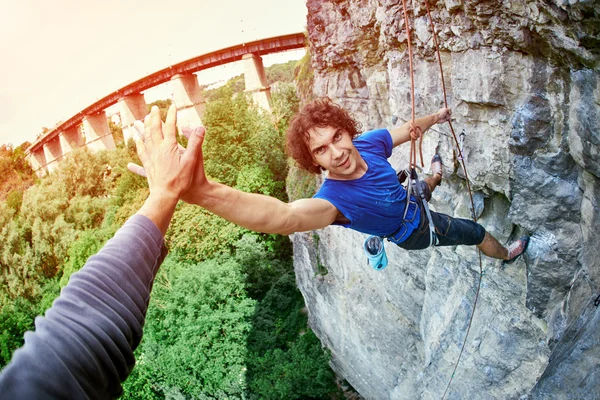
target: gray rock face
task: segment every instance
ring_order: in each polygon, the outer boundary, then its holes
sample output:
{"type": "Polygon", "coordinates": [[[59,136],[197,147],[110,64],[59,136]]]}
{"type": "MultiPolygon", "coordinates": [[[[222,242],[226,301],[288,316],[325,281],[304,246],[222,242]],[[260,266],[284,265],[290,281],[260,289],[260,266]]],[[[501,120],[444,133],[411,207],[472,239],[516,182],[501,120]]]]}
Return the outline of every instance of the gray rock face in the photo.
{"type": "MultiPolygon", "coordinates": [[[[463,150],[479,222],[503,243],[525,233],[533,237],[523,260],[503,268],[500,262],[483,257],[481,276],[477,249],[461,246],[408,252],[387,242],[389,265],[383,272],[370,269],[361,247],[366,236],[340,227],[293,235],[297,281],[308,306],[311,326],[333,356],[332,367],[366,399],[438,399],[443,397],[465,339],[481,278],[481,287],[464,350],[446,399],[600,398],[599,308],[593,302],[600,293],[600,156],[600,81],[600,5],[597,1],[557,0],[516,0],[486,1],[438,0],[431,9],[439,37],[446,89],[457,134],[464,131],[463,150]]],[[[308,1],[308,25],[315,79],[315,96],[328,96],[345,107],[363,124],[364,129],[399,126],[411,116],[410,79],[402,2],[395,0],[308,1]]],[[[424,2],[409,2],[415,73],[415,103],[417,115],[431,114],[444,106],[441,80],[424,2]]],[[[458,164],[453,138],[447,126],[436,126],[425,135],[422,152],[428,160],[437,148],[444,161],[444,184],[435,191],[431,206],[437,211],[468,219],[471,213],[464,173],[458,164]]],[[[396,148],[389,162],[401,169],[408,164],[408,148],[396,148]]]]}
{"type": "Polygon", "coordinates": [[[548,100],[542,96],[534,94],[527,99],[524,105],[515,111],[512,122],[513,127],[509,144],[512,153],[522,155],[531,156],[536,150],[545,146],[552,135],[552,118],[550,104],[548,100]]]}

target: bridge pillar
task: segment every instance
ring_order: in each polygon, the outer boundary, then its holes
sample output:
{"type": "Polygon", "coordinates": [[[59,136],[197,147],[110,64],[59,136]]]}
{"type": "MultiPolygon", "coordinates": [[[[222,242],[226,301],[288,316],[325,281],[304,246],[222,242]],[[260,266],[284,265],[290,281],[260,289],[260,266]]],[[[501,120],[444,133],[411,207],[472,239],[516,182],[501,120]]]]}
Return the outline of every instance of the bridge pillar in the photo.
{"type": "Polygon", "coordinates": [[[90,116],[86,116],[83,120],[83,128],[86,139],[85,145],[92,151],[97,151],[106,149],[110,150],[116,148],[115,143],[111,133],[105,111],[98,114],[90,116]]]}
{"type": "Polygon", "coordinates": [[[79,131],[78,127],[75,126],[59,134],[59,138],[60,146],[62,150],[62,154],[65,155],[69,153],[75,149],[80,147],[85,144],[84,139],[79,131]]]}
{"type": "Polygon", "coordinates": [[[180,132],[182,126],[195,127],[202,124],[201,120],[205,110],[206,104],[200,87],[196,75],[192,74],[184,74],[186,75],[177,74],[171,78],[171,83],[173,91],[173,100],[177,110],[177,125],[180,132]]]}
{"type": "Polygon", "coordinates": [[[45,157],[46,161],[46,165],[48,172],[52,172],[58,167],[58,162],[62,156],[62,151],[60,143],[59,138],[55,138],[43,145],[43,150],[45,157]]]}
{"type": "Polygon", "coordinates": [[[143,94],[137,93],[125,97],[119,100],[121,124],[125,143],[131,138],[133,138],[136,133],[134,126],[135,120],[144,120],[144,117],[148,114],[147,107],[143,94]]]}
{"type": "Polygon", "coordinates": [[[35,152],[31,153],[27,156],[29,163],[36,174],[40,178],[47,174],[48,171],[46,166],[47,164],[44,149],[42,148],[35,152]]]}
{"type": "Polygon", "coordinates": [[[270,101],[271,101],[270,88],[267,84],[266,76],[263,64],[262,57],[252,53],[248,53],[243,56],[244,67],[245,91],[252,93],[253,101],[260,107],[270,113],[271,112],[270,101]]]}

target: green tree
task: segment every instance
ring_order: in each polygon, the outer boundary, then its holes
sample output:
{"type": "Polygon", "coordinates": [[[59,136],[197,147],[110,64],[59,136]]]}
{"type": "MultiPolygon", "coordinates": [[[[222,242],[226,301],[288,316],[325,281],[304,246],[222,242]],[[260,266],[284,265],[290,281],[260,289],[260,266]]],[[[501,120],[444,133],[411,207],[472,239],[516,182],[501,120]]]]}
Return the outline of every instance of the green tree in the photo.
{"type": "Polygon", "coordinates": [[[296,84],[292,82],[290,83],[283,83],[277,86],[277,89],[272,91],[272,110],[275,123],[279,130],[283,135],[288,126],[291,119],[299,110],[299,100],[296,93],[296,84]]]}
{"type": "Polygon", "coordinates": [[[30,143],[26,142],[15,148],[11,144],[0,145],[0,200],[6,199],[8,194],[12,192],[22,192],[33,184],[35,180],[34,173],[26,159],[25,152],[30,143]]]}
{"type": "Polygon", "coordinates": [[[67,285],[68,282],[71,275],[83,267],[89,257],[90,257],[98,252],[109,238],[112,237],[113,231],[109,228],[103,229],[92,229],[82,232],[69,248],[67,254],[66,262],[62,267],[62,275],[59,284],[61,288],[67,285]]]}
{"type": "Polygon", "coordinates": [[[7,196],[6,201],[7,206],[13,210],[17,213],[18,213],[21,207],[23,199],[23,191],[18,189],[14,190],[9,191],[7,196]]]}
{"type": "Polygon", "coordinates": [[[313,99],[314,95],[313,89],[314,85],[314,73],[311,62],[311,52],[309,47],[305,55],[298,63],[295,70],[295,79],[298,89],[298,95],[302,103],[306,103],[313,99]]]}
{"type": "Polygon", "coordinates": [[[289,83],[293,81],[294,77],[294,72],[297,62],[296,60],[292,60],[285,63],[279,64],[275,64],[265,68],[265,73],[268,83],[271,84],[278,82],[282,83],[285,82],[289,83]]]}
{"type": "Polygon", "coordinates": [[[204,146],[205,164],[206,173],[211,177],[230,186],[236,187],[241,174],[244,179],[243,184],[244,188],[252,187],[261,188],[269,187],[274,191],[270,193],[274,197],[285,199],[284,183],[287,172],[287,162],[283,150],[284,142],[282,133],[273,124],[271,119],[250,103],[245,95],[237,95],[232,98],[226,91],[222,98],[210,103],[207,107],[204,119],[208,131],[204,146]],[[258,182],[248,182],[249,174],[251,179],[258,179],[258,182]]]}
{"type": "Polygon", "coordinates": [[[180,204],[175,212],[169,229],[166,236],[166,240],[171,250],[177,252],[184,259],[197,262],[216,257],[222,254],[231,254],[236,243],[246,230],[199,207],[187,204],[180,204]]]}
{"type": "MultiPolygon", "coordinates": [[[[195,206],[179,203],[165,240],[172,253],[164,263],[155,281],[142,344],[136,352],[137,366],[125,384],[125,398],[158,398],[330,398],[334,394],[332,373],[327,364],[329,357],[308,327],[302,297],[294,283],[291,243],[287,237],[250,232],[195,206]]],[[[85,263],[143,203],[149,192],[145,179],[129,172],[125,165],[130,161],[139,163],[134,146],[96,153],[80,149],[67,156],[56,171],[27,189],[12,188],[6,202],[0,202],[0,363],[7,363],[14,349],[21,345],[24,331],[32,328],[34,316],[44,313],[72,274],[81,268],[85,263]]],[[[283,149],[283,132],[298,103],[293,85],[280,85],[273,93],[275,118],[254,107],[245,94],[232,95],[243,80],[238,79],[216,91],[204,118],[208,131],[205,152],[208,175],[245,191],[272,195],[286,201],[285,182],[288,168],[283,149]]],[[[0,149],[0,168],[3,154],[14,155],[12,149],[0,149]]],[[[169,100],[156,103],[164,112],[169,107],[169,100]]]]}
{"type": "Polygon", "coordinates": [[[123,131],[120,125],[116,124],[111,120],[113,119],[109,119],[108,124],[109,124],[109,128],[110,130],[116,145],[118,146],[122,146],[124,139],[123,131]]]}
{"type": "Polygon", "coordinates": [[[251,328],[250,319],[257,303],[247,296],[240,266],[231,259],[222,261],[211,260],[200,264],[178,264],[171,255],[163,265],[159,276],[155,281],[151,303],[146,319],[144,340],[137,354],[139,361],[139,371],[126,382],[126,398],[141,398],[130,389],[143,388],[144,394],[162,392],[163,399],[167,392],[178,393],[186,398],[224,398],[229,397],[240,398],[245,388],[245,363],[247,355],[246,338],[251,328]],[[154,382],[151,386],[139,380],[149,378],[154,382]]]}
{"type": "Polygon", "coordinates": [[[330,355],[322,349],[319,341],[307,325],[307,315],[303,312],[304,302],[301,294],[296,287],[294,275],[290,272],[281,276],[270,289],[265,298],[260,303],[252,322],[253,329],[248,339],[250,354],[248,373],[249,399],[266,399],[327,398],[338,391],[334,382],[334,375],[328,365],[330,355]]]}
{"type": "Polygon", "coordinates": [[[166,119],[167,112],[172,103],[173,102],[169,99],[166,99],[162,100],[157,100],[149,104],[147,104],[147,109],[149,113],[151,109],[155,105],[159,108],[161,117],[161,118],[164,122],[166,119]]]}
{"type": "Polygon", "coordinates": [[[144,178],[137,178],[126,170],[126,162],[138,160],[129,149],[119,149],[109,152],[90,153],[82,149],[70,154],[59,166],[58,171],[44,178],[37,184],[26,190],[22,197],[18,191],[12,191],[6,202],[0,202],[0,311],[5,317],[0,318],[0,347],[7,358],[21,342],[24,331],[32,326],[34,316],[43,313],[50,305],[59,292],[59,278],[64,277],[63,286],[71,274],[82,266],[88,256],[96,252],[102,244],[132,212],[128,210],[127,216],[121,219],[120,211],[127,208],[129,199],[137,199],[136,195],[147,190],[144,178]],[[14,319],[5,316],[15,314],[14,319]]]}
{"type": "Polygon", "coordinates": [[[33,322],[37,311],[34,305],[25,299],[18,299],[15,301],[1,304],[0,309],[0,368],[6,365],[10,360],[15,349],[20,348],[23,344],[23,332],[33,329],[33,322]]]}

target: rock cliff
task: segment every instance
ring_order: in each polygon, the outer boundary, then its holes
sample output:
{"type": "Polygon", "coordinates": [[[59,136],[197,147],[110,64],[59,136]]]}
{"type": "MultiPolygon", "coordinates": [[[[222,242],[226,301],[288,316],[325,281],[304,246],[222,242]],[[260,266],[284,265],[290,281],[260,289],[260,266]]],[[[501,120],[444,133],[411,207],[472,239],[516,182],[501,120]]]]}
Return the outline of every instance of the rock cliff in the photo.
{"type": "MultiPolygon", "coordinates": [[[[600,307],[595,302],[600,293],[600,83],[600,2],[591,0],[430,0],[434,23],[439,36],[445,81],[455,129],[464,133],[464,152],[479,222],[504,243],[526,232],[533,237],[525,258],[504,268],[499,261],[483,257],[484,275],[480,276],[478,255],[474,247],[447,247],[408,252],[386,242],[389,265],[383,272],[370,269],[361,248],[366,236],[340,227],[294,235],[296,276],[309,310],[311,326],[332,355],[332,368],[366,399],[441,399],[459,355],[473,309],[476,290],[481,276],[481,288],[465,350],[448,392],[447,399],[600,398],[600,307]]],[[[368,129],[397,126],[411,117],[410,81],[404,17],[401,0],[308,0],[307,26],[314,72],[314,96],[328,96],[345,107],[368,129]]],[[[444,105],[441,81],[424,1],[408,1],[414,57],[417,115],[431,114],[444,105]]],[[[471,213],[464,175],[459,167],[448,126],[438,126],[426,133],[422,149],[427,162],[437,148],[444,160],[444,184],[433,194],[432,209],[466,219],[471,213]]],[[[404,168],[408,161],[408,148],[400,146],[389,160],[395,168],[404,168]]]]}

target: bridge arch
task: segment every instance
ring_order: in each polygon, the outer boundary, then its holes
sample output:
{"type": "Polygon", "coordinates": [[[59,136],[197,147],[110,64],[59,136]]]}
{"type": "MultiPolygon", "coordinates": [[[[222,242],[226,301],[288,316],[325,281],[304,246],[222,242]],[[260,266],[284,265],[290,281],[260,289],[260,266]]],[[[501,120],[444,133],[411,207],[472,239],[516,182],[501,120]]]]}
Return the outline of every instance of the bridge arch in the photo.
{"type": "Polygon", "coordinates": [[[171,80],[174,93],[174,102],[178,110],[178,119],[181,124],[198,125],[206,104],[194,73],[229,63],[244,60],[246,91],[252,93],[253,100],[261,107],[270,110],[270,89],[267,84],[262,63],[262,56],[306,47],[306,38],[304,33],[294,33],[240,44],[198,56],[165,68],[129,84],[109,94],[53,128],[35,141],[26,151],[28,161],[40,177],[55,169],[58,162],[68,153],[78,147],[86,146],[92,150],[115,148],[115,144],[108,126],[105,109],[119,102],[123,132],[126,140],[133,135],[133,122],[137,119],[142,119],[146,114],[146,104],[142,92],[171,80]]]}

